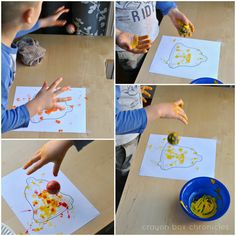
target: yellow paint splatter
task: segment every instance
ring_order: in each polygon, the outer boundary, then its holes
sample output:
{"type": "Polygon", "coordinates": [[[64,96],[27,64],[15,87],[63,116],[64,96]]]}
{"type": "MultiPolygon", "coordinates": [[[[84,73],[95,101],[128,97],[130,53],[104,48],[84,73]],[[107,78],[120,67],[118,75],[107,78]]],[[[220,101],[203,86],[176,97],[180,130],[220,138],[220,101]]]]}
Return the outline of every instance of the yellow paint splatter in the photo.
{"type": "Polygon", "coordinates": [[[211,183],[214,184],[215,184],[215,180],[214,179],[210,179],[211,183]]]}
{"type": "Polygon", "coordinates": [[[187,211],[188,209],[186,208],[188,207],[184,205],[183,201],[180,201],[180,203],[187,211]]]}

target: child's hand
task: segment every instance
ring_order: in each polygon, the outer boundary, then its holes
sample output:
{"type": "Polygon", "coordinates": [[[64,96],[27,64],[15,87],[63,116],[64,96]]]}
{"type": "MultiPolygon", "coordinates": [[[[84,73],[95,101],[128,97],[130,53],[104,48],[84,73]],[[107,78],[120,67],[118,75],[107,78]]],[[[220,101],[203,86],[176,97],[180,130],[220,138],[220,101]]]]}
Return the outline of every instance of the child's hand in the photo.
{"type": "Polygon", "coordinates": [[[34,155],[31,160],[30,160],[24,165],[23,169],[27,169],[31,166],[33,167],[32,168],[28,170],[27,174],[29,175],[33,173],[42,167],[50,162],[54,162],[53,175],[57,176],[62,162],[68,149],[74,144],[71,140],[52,140],[43,145],[34,155]]]}
{"type": "Polygon", "coordinates": [[[151,94],[147,91],[152,91],[152,87],[150,86],[141,86],[142,99],[144,103],[147,103],[147,101],[144,96],[147,96],[149,99],[151,96],[151,94]]]}
{"type": "Polygon", "coordinates": [[[43,18],[39,20],[40,26],[40,27],[44,28],[45,27],[60,26],[64,26],[65,25],[67,21],[65,20],[58,20],[61,15],[65,13],[68,13],[69,11],[69,9],[66,9],[65,6],[61,6],[63,7],[58,8],[53,15],[49,16],[45,18],[43,18]]]}
{"type": "Polygon", "coordinates": [[[73,100],[72,99],[71,97],[58,98],[58,95],[70,89],[70,87],[63,87],[61,88],[57,86],[62,82],[63,78],[59,78],[53,82],[50,87],[48,87],[47,82],[44,82],[43,86],[34,99],[33,99],[25,105],[28,109],[30,116],[31,117],[45,109],[54,109],[63,110],[66,108],[62,106],[57,103],[73,100]]]}
{"type": "Polygon", "coordinates": [[[172,8],[168,14],[172,22],[178,31],[180,35],[186,37],[186,36],[191,37],[193,32],[195,31],[194,25],[192,23],[182,12],[177,9],[179,8],[172,8]]]}
{"type": "Polygon", "coordinates": [[[123,32],[119,31],[120,32],[116,34],[116,44],[121,48],[127,51],[131,52],[135,54],[142,54],[147,53],[147,51],[151,46],[151,41],[148,35],[140,36],[135,35],[127,32],[123,32]]]}
{"type": "Polygon", "coordinates": [[[184,104],[182,100],[181,99],[173,103],[163,103],[152,105],[149,106],[145,108],[147,115],[148,121],[153,121],[157,119],[158,118],[168,118],[177,119],[187,125],[188,123],[188,118],[183,109],[184,104]]]}

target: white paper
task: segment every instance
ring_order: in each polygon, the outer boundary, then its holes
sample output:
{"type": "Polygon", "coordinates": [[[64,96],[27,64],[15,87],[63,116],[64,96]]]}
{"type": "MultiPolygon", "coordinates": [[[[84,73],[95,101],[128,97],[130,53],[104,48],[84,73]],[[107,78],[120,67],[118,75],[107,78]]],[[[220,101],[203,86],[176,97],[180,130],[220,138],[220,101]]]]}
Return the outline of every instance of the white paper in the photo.
{"type": "MultiPolygon", "coordinates": [[[[22,169],[18,169],[3,177],[2,180],[2,196],[24,226],[26,230],[25,233],[34,234],[70,234],[79,229],[99,215],[99,212],[73,184],[62,172],[59,172],[58,177],[54,177],[52,173],[53,166],[52,164],[48,164],[36,172],[29,176],[26,175],[26,171],[22,169]],[[62,187],[58,196],[49,194],[50,202],[54,199],[59,202],[55,204],[59,207],[55,207],[51,204],[47,204],[43,203],[42,191],[46,189],[46,183],[51,180],[55,180],[59,182],[62,187]],[[45,209],[50,209],[53,207],[55,208],[56,212],[55,213],[50,210],[48,214],[45,209]],[[59,206],[66,203],[68,207],[64,205],[59,206]]],[[[19,234],[25,232],[16,232],[19,234]]]]}
{"type": "Polygon", "coordinates": [[[165,36],[162,36],[161,40],[155,55],[151,64],[149,72],[183,78],[190,79],[195,79],[203,77],[209,77],[217,79],[218,77],[218,71],[220,56],[220,48],[221,44],[220,42],[203,40],[186,38],[165,36]]]}
{"type": "Polygon", "coordinates": [[[148,176],[173,179],[189,180],[196,177],[203,176],[214,177],[215,170],[216,148],[216,140],[212,139],[184,137],[181,137],[179,144],[175,145],[170,145],[167,140],[167,135],[151,134],[149,138],[140,170],[140,176],[148,176]]]}
{"type": "MultiPolygon", "coordinates": [[[[40,114],[38,114],[32,117],[28,127],[15,130],[16,131],[24,131],[47,132],[59,132],[82,133],[86,133],[86,88],[71,88],[70,90],[65,92],[57,97],[72,97],[72,101],[64,102],[60,103],[60,105],[64,106],[66,110],[59,111],[59,110],[51,112],[49,111],[44,111],[40,114]]],[[[42,88],[38,87],[31,87],[17,86],[14,98],[13,106],[16,107],[26,103],[30,100],[33,99],[38,92],[42,88]]]]}

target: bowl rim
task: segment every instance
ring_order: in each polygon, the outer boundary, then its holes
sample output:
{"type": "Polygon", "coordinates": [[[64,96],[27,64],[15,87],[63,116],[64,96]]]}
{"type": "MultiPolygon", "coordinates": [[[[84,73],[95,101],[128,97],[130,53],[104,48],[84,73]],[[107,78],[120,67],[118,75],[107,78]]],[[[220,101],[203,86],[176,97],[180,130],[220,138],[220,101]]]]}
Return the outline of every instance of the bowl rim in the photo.
{"type": "MultiPolygon", "coordinates": [[[[208,79],[213,80],[218,82],[218,84],[224,84],[223,83],[221,80],[215,78],[207,77],[201,77],[196,79],[195,79],[190,82],[190,84],[198,84],[196,82],[204,79],[208,79]]],[[[208,83],[210,82],[206,83],[207,84],[209,84],[214,85],[213,83],[208,83]]],[[[216,83],[215,86],[216,85],[217,85],[216,83]]]]}
{"type": "Polygon", "coordinates": [[[179,197],[179,201],[182,208],[187,215],[196,220],[205,221],[212,221],[217,219],[221,217],[228,211],[231,201],[230,194],[228,190],[224,184],[217,179],[212,177],[206,176],[199,176],[201,177],[196,177],[192,179],[191,179],[184,184],[180,192],[179,197]],[[180,203],[182,202],[183,204],[183,197],[182,199],[183,192],[189,184],[198,179],[208,179],[208,180],[212,179],[216,181],[223,186],[223,187],[226,191],[227,196],[228,194],[229,199],[228,203],[225,208],[225,210],[223,214],[219,216],[215,216],[215,215],[211,217],[207,218],[203,218],[199,217],[194,214],[189,210],[189,211],[185,209],[185,207],[180,203]]]}

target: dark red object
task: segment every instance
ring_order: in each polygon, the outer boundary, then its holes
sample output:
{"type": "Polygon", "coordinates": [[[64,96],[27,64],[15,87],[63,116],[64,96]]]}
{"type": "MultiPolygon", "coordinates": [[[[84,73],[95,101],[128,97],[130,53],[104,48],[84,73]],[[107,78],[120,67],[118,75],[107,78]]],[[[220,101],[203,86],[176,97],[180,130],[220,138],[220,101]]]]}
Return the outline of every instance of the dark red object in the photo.
{"type": "Polygon", "coordinates": [[[60,190],[60,185],[57,181],[53,180],[51,181],[49,181],[46,187],[47,191],[51,194],[57,194],[60,190]]]}

